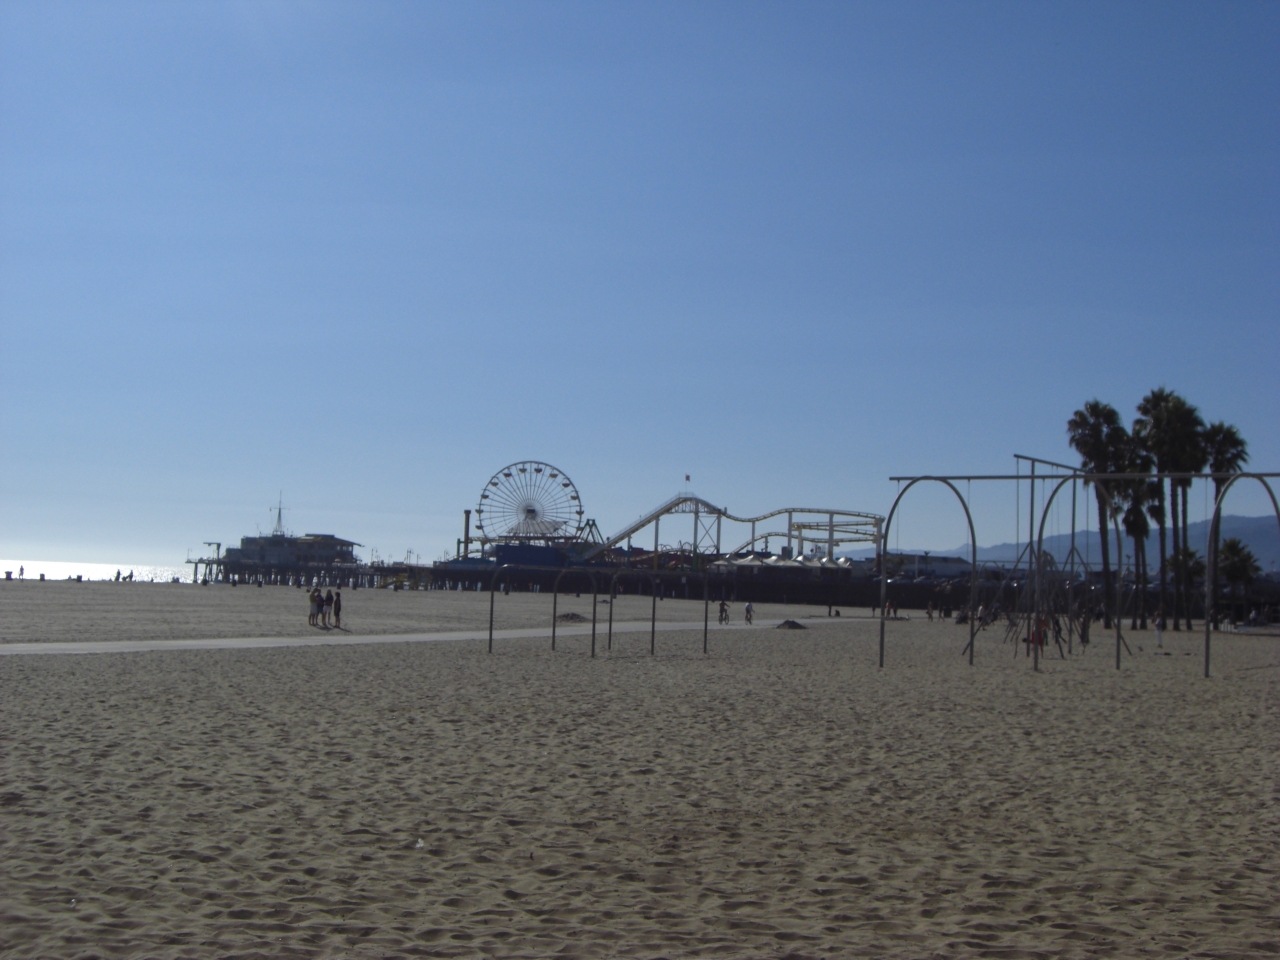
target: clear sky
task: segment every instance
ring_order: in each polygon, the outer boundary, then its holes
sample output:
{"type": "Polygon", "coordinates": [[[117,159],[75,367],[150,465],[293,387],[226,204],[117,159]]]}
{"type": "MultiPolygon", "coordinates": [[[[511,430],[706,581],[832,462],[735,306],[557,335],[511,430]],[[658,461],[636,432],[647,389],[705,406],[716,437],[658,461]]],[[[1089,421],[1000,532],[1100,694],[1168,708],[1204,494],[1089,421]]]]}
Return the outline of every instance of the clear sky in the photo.
{"type": "MultiPolygon", "coordinates": [[[[517,459],[545,459],[570,473],[606,534],[685,486],[742,514],[793,504],[887,511],[897,473],[1010,471],[1014,451],[1067,460],[1065,420],[1094,395],[1126,414],[1149,388],[1164,384],[1245,433],[1258,469],[1280,469],[1280,322],[1280,5],[1273,3],[509,3],[254,3],[2,3],[0,20],[0,556],[176,563],[203,542],[252,534],[281,490],[296,532],[333,532],[400,557],[408,547],[433,560],[460,536],[461,518],[493,471],[517,459]]],[[[903,514],[903,546],[950,547],[965,540],[963,522],[940,494],[921,494],[903,514]]],[[[980,499],[979,542],[1013,539],[1012,491],[980,499]]],[[[1246,493],[1231,512],[1262,514],[1263,499],[1246,493]]]]}

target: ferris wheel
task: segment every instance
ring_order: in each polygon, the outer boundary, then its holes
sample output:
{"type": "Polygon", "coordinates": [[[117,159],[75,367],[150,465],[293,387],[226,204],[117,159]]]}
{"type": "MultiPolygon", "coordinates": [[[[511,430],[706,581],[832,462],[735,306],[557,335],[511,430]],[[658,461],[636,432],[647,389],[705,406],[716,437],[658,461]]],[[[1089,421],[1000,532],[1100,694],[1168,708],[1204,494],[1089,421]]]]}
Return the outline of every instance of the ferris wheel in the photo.
{"type": "Polygon", "coordinates": [[[571,539],[579,536],[583,525],[583,510],[578,492],[572,481],[563,472],[551,465],[536,461],[525,461],[512,464],[495,473],[482,491],[476,513],[476,527],[483,540],[530,540],[571,539]]]}

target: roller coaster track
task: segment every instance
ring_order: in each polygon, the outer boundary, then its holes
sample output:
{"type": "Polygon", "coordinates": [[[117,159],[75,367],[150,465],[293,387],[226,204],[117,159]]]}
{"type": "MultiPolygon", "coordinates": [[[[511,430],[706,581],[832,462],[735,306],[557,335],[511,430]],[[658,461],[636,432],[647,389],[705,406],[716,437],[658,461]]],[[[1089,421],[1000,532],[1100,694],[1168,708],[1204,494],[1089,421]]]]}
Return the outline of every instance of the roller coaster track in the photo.
{"type": "Polygon", "coordinates": [[[692,494],[678,494],[642,516],[602,543],[594,545],[583,554],[583,559],[590,559],[617,545],[666,515],[699,513],[705,516],[713,516],[734,522],[753,525],[785,514],[792,518],[789,524],[791,534],[774,532],[755,535],[732,553],[740,552],[764,537],[804,536],[807,531],[822,534],[805,539],[826,540],[828,533],[840,533],[840,542],[859,541],[872,541],[883,520],[881,515],[854,511],[823,508],[797,507],[785,507],[753,517],[739,517],[718,506],[692,494]],[[794,520],[795,515],[824,518],[820,520],[794,520]]]}

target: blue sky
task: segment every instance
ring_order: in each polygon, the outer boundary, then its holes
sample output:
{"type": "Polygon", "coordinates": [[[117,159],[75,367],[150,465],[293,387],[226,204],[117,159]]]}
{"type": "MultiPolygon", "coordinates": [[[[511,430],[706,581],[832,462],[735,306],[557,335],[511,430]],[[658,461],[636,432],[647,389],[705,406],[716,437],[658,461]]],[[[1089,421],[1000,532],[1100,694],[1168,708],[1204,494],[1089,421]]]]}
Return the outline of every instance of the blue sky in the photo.
{"type": "MultiPolygon", "coordinates": [[[[0,4],[0,556],[175,563],[203,541],[252,533],[282,489],[294,530],[336,532],[393,555],[436,557],[460,536],[461,516],[493,471],[517,459],[547,459],[574,477],[588,512],[608,533],[685,485],[741,514],[794,503],[886,512],[898,473],[1010,471],[1013,451],[1069,460],[1064,423],[1081,402],[1098,395],[1126,414],[1149,388],[1164,384],[1245,433],[1257,468],[1280,468],[1275,371],[1280,297],[1280,8],[1273,4],[747,4],[286,4],[0,4]]],[[[902,513],[902,546],[949,547],[965,540],[963,522],[940,494],[923,493],[902,513]]],[[[1013,538],[1012,490],[978,496],[980,543],[1013,538]]],[[[1250,491],[1231,512],[1263,513],[1264,501],[1250,491]]]]}

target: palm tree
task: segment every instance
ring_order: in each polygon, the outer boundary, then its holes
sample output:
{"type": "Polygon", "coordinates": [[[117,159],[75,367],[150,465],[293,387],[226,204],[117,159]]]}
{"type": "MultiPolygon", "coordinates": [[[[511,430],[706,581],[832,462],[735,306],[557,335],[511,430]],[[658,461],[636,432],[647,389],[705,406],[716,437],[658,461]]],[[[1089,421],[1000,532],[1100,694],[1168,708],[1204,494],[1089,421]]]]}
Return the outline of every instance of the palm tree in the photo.
{"type": "MultiPolygon", "coordinates": [[[[1204,439],[1206,428],[1197,408],[1180,398],[1171,405],[1173,439],[1177,472],[1190,473],[1200,473],[1207,466],[1209,458],[1204,439]]],[[[1188,541],[1188,503],[1192,480],[1182,479],[1176,482],[1180,490],[1181,524],[1181,546],[1184,553],[1192,552],[1188,541]]],[[[1177,586],[1181,589],[1183,608],[1188,630],[1192,629],[1191,616],[1191,600],[1192,582],[1186,575],[1187,568],[1184,564],[1177,586]]],[[[1175,513],[1175,524],[1178,518],[1175,513]]]]}
{"type": "MultiPolygon", "coordinates": [[[[1067,424],[1070,445],[1081,455],[1081,467],[1086,473],[1100,474],[1116,472],[1117,464],[1124,461],[1124,452],[1129,445],[1129,438],[1116,410],[1100,400],[1094,399],[1084,404],[1082,409],[1077,410],[1067,424]]],[[[1104,601],[1104,628],[1110,628],[1110,606],[1107,602],[1111,586],[1109,532],[1109,522],[1112,512],[1112,492],[1104,481],[1094,482],[1102,554],[1104,601]]]]}
{"type": "MultiPolygon", "coordinates": [[[[1155,458],[1157,470],[1161,473],[1198,472],[1206,463],[1203,440],[1204,424],[1196,408],[1179,395],[1162,387],[1151,391],[1137,406],[1141,420],[1135,425],[1145,447],[1155,458]]],[[[1166,556],[1178,557],[1186,548],[1187,518],[1187,494],[1191,480],[1170,480],[1168,491],[1168,511],[1164,510],[1164,489],[1162,481],[1159,498],[1160,514],[1172,520],[1172,551],[1166,555],[1163,521],[1160,526],[1161,552],[1161,606],[1168,610],[1165,567],[1170,565],[1173,575],[1173,628],[1181,629],[1181,616],[1185,611],[1189,616],[1188,589],[1178,569],[1166,560],[1166,556]]]]}
{"type": "MultiPolygon", "coordinates": [[[[1203,434],[1203,443],[1207,452],[1209,470],[1215,474],[1225,474],[1238,473],[1249,460],[1247,444],[1235,426],[1220,421],[1205,428],[1203,434]]],[[[1214,495],[1216,503],[1226,482],[1225,478],[1214,477],[1214,495]]]]}
{"type": "MultiPolygon", "coordinates": [[[[1145,451],[1154,458],[1157,471],[1163,473],[1172,471],[1172,445],[1169,441],[1168,418],[1168,406],[1177,395],[1161,386],[1150,391],[1136,407],[1140,418],[1134,422],[1134,433],[1145,451]]],[[[1171,610],[1168,594],[1168,576],[1166,522],[1168,514],[1165,481],[1158,480],[1155,501],[1148,509],[1150,517],[1158,524],[1160,565],[1159,570],[1161,611],[1171,610]]]]}
{"type": "MultiPolygon", "coordinates": [[[[1239,473],[1249,459],[1247,444],[1235,426],[1220,421],[1207,426],[1203,432],[1203,444],[1207,454],[1209,470],[1215,475],[1222,474],[1239,473]]],[[[1213,480],[1214,486],[1214,502],[1216,507],[1227,481],[1225,477],[1215,476],[1213,480]]],[[[1213,548],[1215,556],[1219,556],[1219,544],[1215,541],[1213,548]]],[[[1216,595],[1216,581],[1212,586],[1216,595]]],[[[1214,530],[1214,536],[1218,536],[1218,531],[1214,530]]]]}
{"type": "MultiPolygon", "coordinates": [[[[1155,498],[1157,484],[1149,479],[1124,480],[1119,488],[1125,509],[1120,522],[1133,542],[1135,567],[1134,587],[1138,592],[1138,600],[1132,612],[1131,629],[1137,629],[1139,625],[1145,630],[1147,626],[1146,595],[1148,585],[1146,542],[1150,532],[1148,508],[1151,501],[1155,498]]],[[[1154,465],[1154,459],[1135,434],[1129,434],[1124,462],[1118,465],[1121,471],[1127,473],[1150,473],[1154,465]]]]}
{"type": "MultiPolygon", "coordinates": [[[[1171,556],[1170,563],[1176,579],[1184,584],[1188,598],[1196,580],[1205,577],[1206,568],[1204,559],[1193,549],[1184,545],[1179,553],[1171,556]]],[[[1187,618],[1188,629],[1192,628],[1189,614],[1187,618]]]]}
{"type": "Polygon", "coordinates": [[[1239,538],[1229,538],[1222,542],[1219,554],[1218,569],[1221,575],[1232,589],[1233,596],[1237,585],[1245,588],[1262,574],[1261,567],[1252,551],[1239,538]]]}

